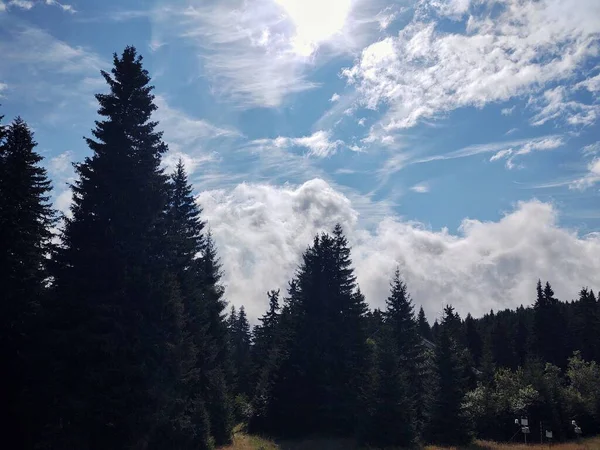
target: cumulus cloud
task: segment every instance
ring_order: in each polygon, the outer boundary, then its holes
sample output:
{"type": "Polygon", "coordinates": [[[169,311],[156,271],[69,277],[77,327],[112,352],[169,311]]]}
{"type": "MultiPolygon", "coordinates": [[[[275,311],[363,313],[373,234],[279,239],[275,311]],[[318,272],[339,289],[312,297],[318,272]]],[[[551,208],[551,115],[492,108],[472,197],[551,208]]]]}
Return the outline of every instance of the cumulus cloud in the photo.
{"type": "Polygon", "coordinates": [[[365,226],[356,203],[320,179],[313,179],[301,185],[278,187],[260,184],[242,184],[231,190],[206,191],[200,194],[198,199],[217,242],[224,267],[227,299],[233,304],[245,306],[253,319],[261,315],[267,307],[266,290],[277,288],[284,290],[298,263],[302,252],[311,242],[315,233],[330,230],[336,222],[342,222],[353,248],[352,256],[360,285],[372,307],[382,307],[388,293],[389,279],[398,264],[417,305],[422,304],[432,322],[446,303],[453,303],[461,314],[471,313],[477,316],[489,311],[533,303],[536,279],[550,280],[560,299],[572,299],[583,285],[599,289],[597,275],[600,268],[600,239],[598,235],[581,236],[558,225],[558,213],[553,205],[535,200],[519,203],[496,222],[485,222],[466,218],[456,234],[445,229],[434,231],[419,223],[407,222],[392,216],[384,217],[373,227],[365,226]]]}
{"type": "Polygon", "coordinates": [[[336,93],[334,93],[330,99],[329,101],[332,102],[336,102],[340,99],[340,95],[336,93]]]}
{"type": "MultiPolygon", "coordinates": [[[[464,106],[482,107],[489,103],[505,101],[518,96],[533,96],[531,104],[538,112],[534,123],[541,124],[551,119],[564,120],[573,125],[586,125],[596,120],[598,113],[596,103],[584,104],[571,98],[576,88],[551,85],[570,81],[599,50],[598,37],[600,30],[600,3],[595,0],[570,1],[558,0],[507,0],[500,2],[493,0],[478,0],[476,9],[467,1],[441,2],[437,0],[423,0],[417,4],[413,20],[395,36],[389,36],[367,47],[353,66],[343,70],[342,74],[359,92],[361,105],[373,109],[384,107],[387,111],[381,125],[386,130],[412,127],[422,120],[435,117],[464,106]],[[451,16],[465,25],[465,33],[444,31],[438,24],[440,19],[451,16]]],[[[590,82],[592,91],[597,84],[590,82]]]]}

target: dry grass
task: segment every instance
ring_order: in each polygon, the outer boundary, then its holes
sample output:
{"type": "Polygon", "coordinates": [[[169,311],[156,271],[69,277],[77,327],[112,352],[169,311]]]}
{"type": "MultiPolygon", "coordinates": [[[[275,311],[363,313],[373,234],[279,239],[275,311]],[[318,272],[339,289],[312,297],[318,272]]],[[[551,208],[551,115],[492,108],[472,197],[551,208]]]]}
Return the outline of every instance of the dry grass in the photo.
{"type": "MultiPolygon", "coordinates": [[[[328,439],[309,439],[301,441],[287,442],[283,442],[277,443],[271,440],[255,436],[247,435],[238,429],[234,435],[234,440],[232,445],[223,447],[219,450],[360,450],[352,441],[328,439]]],[[[492,442],[478,441],[465,448],[428,446],[423,450],[600,450],[600,437],[580,441],[561,444],[546,445],[532,444],[534,445],[514,444],[496,443],[492,442]]]]}

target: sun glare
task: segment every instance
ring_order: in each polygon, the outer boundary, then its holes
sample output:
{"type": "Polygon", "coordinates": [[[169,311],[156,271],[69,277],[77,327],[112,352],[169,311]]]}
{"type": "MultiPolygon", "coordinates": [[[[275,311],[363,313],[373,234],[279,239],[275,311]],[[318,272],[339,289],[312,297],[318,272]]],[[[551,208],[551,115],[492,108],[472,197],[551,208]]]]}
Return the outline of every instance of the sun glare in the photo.
{"type": "Polygon", "coordinates": [[[293,42],[295,50],[301,55],[309,57],[320,44],[326,41],[342,30],[350,12],[352,0],[275,0],[285,11],[294,24],[296,29],[296,33],[293,42]]]}

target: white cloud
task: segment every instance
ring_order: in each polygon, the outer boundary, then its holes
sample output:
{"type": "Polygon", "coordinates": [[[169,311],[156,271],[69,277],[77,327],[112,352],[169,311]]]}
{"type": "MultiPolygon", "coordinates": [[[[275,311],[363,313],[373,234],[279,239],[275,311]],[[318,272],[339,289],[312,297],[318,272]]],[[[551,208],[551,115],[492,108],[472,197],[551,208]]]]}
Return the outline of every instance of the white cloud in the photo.
{"type": "Polygon", "coordinates": [[[588,173],[582,177],[572,182],[569,186],[572,189],[584,190],[591,187],[600,182],[600,158],[596,158],[588,164],[588,173]]]}
{"type": "Polygon", "coordinates": [[[74,14],[76,11],[72,5],[68,4],[61,3],[56,0],[45,0],[46,5],[54,6],[58,6],[60,8],[64,11],[69,13],[74,14]]]}
{"type": "Polygon", "coordinates": [[[584,148],[583,146],[582,152],[586,155],[592,155],[600,152],[600,141],[597,141],[593,143],[585,146],[584,148]]]}
{"type": "MultiPolygon", "coordinates": [[[[600,3],[595,0],[566,1],[562,0],[503,0],[479,0],[477,9],[470,10],[464,34],[445,32],[438,28],[436,16],[431,14],[431,6],[453,5],[451,9],[437,8],[438,15],[462,14],[469,9],[468,2],[439,2],[435,0],[424,0],[418,3],[413,21],[393,37],[387,37],[365,48],[355,65],[344,70],[342,74],[360,93],[362,106],[374,109],[382,107],[388,109],[381,124],[388,130],[411,127],[423,119],[434,118],[460,107],[468,106],[481,107],[489,103],[505,101],[517,96],[534,95],[544,91],[549,84],[570,80],[599,50],[597,35],[600,31],[600,3]]],[[[541,111],[538,120],[565,119],[572,125],[589,124],[599,115],[593,107],[575,101],[557,114],[551,111],[541,111]]]]}
{"type": "Polygon", "coordinates": [[[501,114],[507,116],[512,115],[516,107],[516,105],[510,108],[504,108],[501,110],[501,114]]]}
{"type": "Polygon", "coordinates": [[[565,144],[561,135],[549,135],[536,138],[524,139],[500,142],[495,142],[468,146],[445,154],[431,156],[411,161],[411,163],[424,163],[434,161],[453,159],[467,157],[485,153],[495,152],[489,161],[495,161],[504,158],[509,158],[510,163],[507,166],[511,165],[515,157],[525,155],[538,150],[552,150],[560,147],[565,144]]]}
{"type": "Polygon", "coordinates": [[[4,39],[0,40],[0,52],[2,59],[0,66],[0,79],[9,84],[12,92],[19,97],[22,107],[29,105],[34,106],[33,110],[38,114],[40,122],[49,123],[66,122],[71,126],[92,115],[97,107],[93,94],[106,85],[100,75],[100,69],[111,66],[94,53],[83,48],[70,45],[55,38],[44,30],[28,25],[17,19],[3,22],[4,39]]]}
{"type": "MultiPolygon", "coordinates": [[[[29,11],[38,4],[42,3],[41,1],[37,3],[33,1],[29,0],[10,0],[8,3],[8,7],[14,7],[29,11]]],[[[57,6],[66,12],[73,13],[77,12],[72,5],[66,4],[61,3],[56,0],[44,0],[43,3],[49,6],[57,6]]],[[[0,12],[7,10],[7,5],[0,1],[0,12]]]]}
{"type": "Polygon", "coordinates": [[[563,86],[559,86],[545,91],[541,97],[535,99],[530,102],[537,112],[531,119],[532,125],[537,126],[542,125],[551,120],[556,120],[562,118],[566,118],[567,123],[574,125],[592,125],[597,119],[600,114],[600,105],[594,104],[587,104],[574,100],[569,99],[571,94],[571,90],[563,86]]]}
{"type": "MultiPolygon", "coordinates": [[[[339,0],[335,1],[303,0],[256,0],[249,2],[242,0],[163,0],[152,12],[153,33],[187,39],[197,50],[203,76],[207,76],[213,83],[212,87],[215,94],[232,100],[238,108],[267,107],[280,107],[288,96],[316,88],[318,84],[309,80],[309,71],[340,55],[353,55],[370,42],[380,33],[377,15],[384,7],[384,0],[339,0]]],[[[139,17],[139,11],[133,11],[131,17],[139,17]]]]}
{"type": "Polygon", "coordinates": [[[7,3],[9,7],[17,7],[21,9],[28,10],[32,9],[35,5],[33,1],[25,0],[11,0],[7,3]]]}
{"type": "Polygon", "coordinates": [[[411,191],[418,193],[426,193],[430,192],[430,187],[428,183],[423,182],[415,185],[410,188],[411,191]]]}
{"type": "Polygon", "coordinates": [[[329,101],[332,102],[336,102],[340,99],[340,95],[336,93],[334,93],[330,99],[329,101]]]}
{"type": "Polygon", "coordinates": [[[462,315],[470,312],[477,316],[489,311],[533,303],[535,296],[535,284],[538,278],[550,280],[559,298],[571,299],[583,285],[599,289],[597,275],[600,268],[600,237],[594,234],[583,238],[557,224],[557,210],[550,204],[533,201],[520,203],[497,222],[485,222],[469,219],[464,220],[458,234],[452,234],[447,230],[433,231],[418,223],[403,221],[396,217],[379,218],[375,228],[365,228],[357,202],[338,192],[321,179],[315,179],[298,186],[240,185],[234,189],[203,192],[197,197],[215,237],[224,266],[227,299],[236,305],[245,305],[251,317],[255,318],[263,313],[267,305],[266,291],[275,288],[286,289],[287,282],[293,274],[302,252],[311,242],[315,233],[331,229],[338,220],[345,228],[353,249],[352,256],[360,285],[372,307],[382,307],[388,293],[389,279],[398,264],[416,303],[423,304],[431,321],[441,311],[442,303],[453,303],[462,315]]]}
{"type": "MultiPolygon", "coordinates": [[[[254,146],[260,146],[280,148],[294,147],[294,146],[307,148],[309,155],[323,158],[332,155],[345,143],[340,140],[331,141],[331,132],[320,130],[311,135],[297,138],[283,137],[278,137],[274,139],[261,139],[252,141],[249,145],[254,146]]],[[[357,151],[356,147],[351,149],[357,151]]]]}
{"type": "Polygon", "coordinates": [[[76,177],[73,165],[74,155],[72,151],[66,151],[46,161],[46,167],[52,178],[53,183],[54,203],[55,208],[69,217],[71,215],[70,208],[72,201],[72,191],[68,185],[74,183],[76,177]]]}

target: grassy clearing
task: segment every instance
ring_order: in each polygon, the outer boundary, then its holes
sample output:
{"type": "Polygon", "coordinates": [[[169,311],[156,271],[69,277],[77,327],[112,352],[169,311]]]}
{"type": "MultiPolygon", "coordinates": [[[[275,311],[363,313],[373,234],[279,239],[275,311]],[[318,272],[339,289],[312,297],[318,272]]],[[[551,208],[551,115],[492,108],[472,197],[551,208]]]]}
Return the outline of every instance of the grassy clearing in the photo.
{"type": "MultiPolygon", "coordinates": [[[[352,441],[348,441],[336,439],[309,439],[301,441],[287,442],[283,442],[277,443],[271,440],[246,434],[240,430],[237,430],[234,436],[234,441],[232,445],[226,447],[222,447],[221,450],[361,450],[352,441]]],[[[479,441],[466,448],[427,446],[424,450],[549,450],[600,450],[600,437],[596,437],[576,442],[548,445],[539,445],[509,444],[479,441]]]]}

